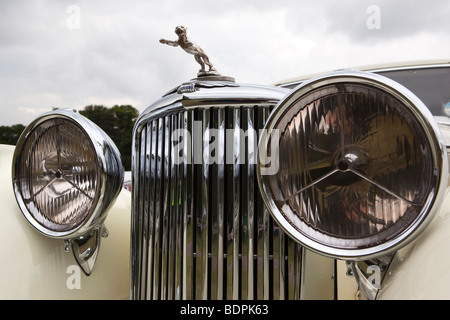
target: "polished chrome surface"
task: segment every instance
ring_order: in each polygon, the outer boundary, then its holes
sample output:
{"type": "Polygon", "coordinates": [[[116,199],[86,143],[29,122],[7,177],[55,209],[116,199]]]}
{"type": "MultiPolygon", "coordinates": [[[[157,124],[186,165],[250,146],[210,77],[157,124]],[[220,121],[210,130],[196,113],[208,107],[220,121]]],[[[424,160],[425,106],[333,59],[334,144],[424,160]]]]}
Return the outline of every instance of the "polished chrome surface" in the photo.
{"type": "MultiPolygon", "coordinates": [[[[446,148],[438,128],[430,112],[417,97],[396,82],[375,74],[355,72],[335,72],[309,81],[297,88],[274,110],[265,128],[269,130],[293,130],[293,136],[300,140],[296,142],[300,145],[302,141],[316,154],[310,160],[304,152],[298,154],[297,158],[286,158],[292,149],[280,140],[280,174],[271,176],[260,175],[262,166],[258,166],[258,176],[264,199],[278,223],[290,235],[311,249],[333,257],[352,259],[377,256],[396,249],[410,241],[419,234],[431,220],[438,208],[434,204],[439,204],[447,183],[448,168],[446,148]],[[370,167],[360,170],[359,166],[364,167],[367,163],[367,156],[362,149],[345,141],[350,128],[343,123],[353,117],[340,113],[347,112],[344,101],[335,101],[333,106],[342,110],[338,112],[331,110],[326,115],[331,119],[327,131],[323,131],[322,123],[308,123],[309,119],[322,119],[320,114],[313,112],[303,115],[295,105],[304,99],[317,99],[323,96],[330,97],[334,95],[321,88],[331,88],[335,91],[346,85],[361,86],[363,92],[372,88],[379,92],[378,96],[384,95],[394,97],[404,109],[399,117],[414,124],[414,128],[421,128],[425,146],[429,151],[425,156],[431,158],[425,162],[424,173],[416,172],[414,177],[427,178],[427,194],[422,196],[419,213],[410,222],[395,224],[397,217],[393,221],[393,226],[399,228],[394,236],[385,236],[382,240],[361,245],[359,241],[364,239],[359,233],[342,235],[343,228],[336,231],[328,230],[322,232],[321,225],[326,223],[327,214],[322,216],[323,206],[314,204],[315,198],[309,199],[305,195],[307,218],[298,217],[291,209],[291,201],[302,197],[302,194],[318,184],[347,175],[347,179],[341,182],[348,183],[349,172],[375,186],[390,198],[402,199],[410,207],[418,206],[409,195],[400,195],[395,191],[410,186],[403,185],[392,188],[392,184],[384,185],[367,177],[366,172],[370,167]],[[312,139],[318,139],[319,134],[310,137],[304,141],[305,135],[301,135],[295,128],[291,128],[294,118],[299,122],[306,121],[299,127],[308,128],[318,125],[327,137],[332,135],[325,132],[334,132],[333,124],[338,125],[339,136],[329,145],[316,144],[312,139]],[[286,179],[292,179],[293,170],[302,164],[307,167],[314,166],[323,170],[317,173],[309,173],[302,187],[296,186],[298,180],[281,183],[279,175],[285,173],[286,179]],[[273,188],[279,184],[286,188],[295,188],[291,193],[273,188]],[[321,161],[319,155],[330,154],[330,161],[321,161]],[[334,157],[332,150],[336,150],[336,146],[340,146],[334,157]],[[313,220],[312,224],[306,220],[310,215],[313,220]],[[309,98],[308,94],[317,95],[309,98]],[[285,167],[283,163],[291,165],[285,167]]],[[[267,150],[270,137],[264,137],[261,142],[260,150],[267,150]]],[[[347,101],[349,107],[358,101],[347,101]]],[[[384,168],[390,168],[394,164],[386,163],[384,168]]],[[[382,148],[375,145],[370,149],[382,148]]],[[[396,126],[403,126],[401,120],[396,126]]],[[[385,133],[378,131],[377,136],[385,133]]],[[[334,219],[339,217],[327,215],[334,219]]],[[[356,199],[349,200],[352,204],[356,199]]],[[[355,217],[356,221],[362,217],[355,217]]],[[[400,153],[409,151],[405,149],[400,153]]]]}
{"type": "Polygon", "coordinates": [[[363,294],[366,299],[371,300],[375,300],[382,285],[385,274],[394,257],[394,254],[390,254],[373,260],[357,261],[348,262],[349,271],[355,278],[358,284],[359,291],[363,294]]]}
{"type": "Polygon", "coordinates": [[[86,275],[90,275],[93,269],[99,253],[101,240],[102,237],[107,237],[108,232],[105,226],[101,225],[100,227],[96,228],[86,235],[75,239],[69,240],[72,246],[73,253],[76,260],[86,275]]]}
{"type": "MultiPolygon", "coordinates": [[[[56,238],[73,239],[85,236],[92,230],[99,227],[106,217],[107,211],[120,191],[123,179],[123,170],[119,152],[108,136],[96,125],[75,111],[69,110],[56,110],[40,116],[27,127],[19,140],[14,153],[12,169],[13,186],[17,201],[25,217],[35,229],[48,236],[56,238]],[[67,147],[67,154],[64,161],[64,168],[61,168],[62,160],[60,134],[57,129],[54,133],[55,143],[49,145],[41,150],[34,150],[36,157],[43,157],[42,163],[46,169],[45,155],[41,153],[49,153],[49,159],[56,159],[52,167],[61,166],[55,173],[43,171],[43,179],[49,180],[45,188],[56,181],[58,189],[53,194],[56,203],[62,197],[66,196],[64,192],[56,192],[69,186],[81,194],[87,194],[83,187],[85,181],[71,180],[77,177],[65,176],[65,169],[72,168],[75,172],[82,171],[84,167],[79,163],[70,161],[76,159],[76,155],[71,153],[70,148],[76,151],[77,143],[84,143],[89,145],[90,155],[95,163],[95,170],[87,175],[93,175],[96,182],[93,194],[89,194],[92,204],[81,220],[72,227],[65,229],[50,228],[38,221],[35,215],[40,213],[30,212],[29,206],[34,200],[36,193],[41,193],[43,188],[32,194],[24,194],[23,182],[26,177],[26,172],[23,168],[30,165],[30,160],[22,157],[29,151],[22,148],[33,148],[34,131],[47,122],[56,122],[60,130],[64,130],[65,126],[72,126],[77,129],[72,132],[79,132],[82,137],[72,137],[67,147]]],[[[74,216],[80,212],[73,212],[74,216]]],[[[40,177],[32,177],[36,180],[40,177]]],[[[87,176],[86,180],[91,179],[87,176]]]]}
{"type": "Polygon", "coordinates": [[[255,131],[258,136],[269,116],[270,111],[286,91],[276,89],[241,85],[237,87],[225,87],[180,93],[176,91],[156,103],[143,113],[135,127],[133,153],[133,191],[131,283],[131,294],[134,299],[300,299],[302,256],[302,247],[287,236],[272,219],[259,193],[256,178],[255,152],[253,148],[255,136],[250,134],[243,137],[241,133],[255,131]],[[176,129],[187,129],[192,139],[179,140],[174,133],[176,129]],[[173,155],[179,155],[184,161],[176,163],[173,155]]]}

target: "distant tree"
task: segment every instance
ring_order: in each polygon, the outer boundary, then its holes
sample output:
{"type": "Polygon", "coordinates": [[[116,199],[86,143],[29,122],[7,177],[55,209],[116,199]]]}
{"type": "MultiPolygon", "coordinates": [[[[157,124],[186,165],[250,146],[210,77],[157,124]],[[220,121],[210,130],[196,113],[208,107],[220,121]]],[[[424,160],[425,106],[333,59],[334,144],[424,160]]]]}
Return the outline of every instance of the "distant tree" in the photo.
{"type": "Polygon", "coordinates": [[[135,122],[139,114],[138,110],[130,105],[116,105],[111,108],[108,108],[102,105],[89,105],[79,112],[95,123],[107,133],[117,146],[121,153],[123,165],[127,171],[131,170],[131,163],[132,133],[135,122]]]}
{"type": "Polygon", "coordinates": [[[17,125],[7,126],[0,126],[0,144],[16,145],[17,142],[21,134],[24,130],[25,126],[21,124],[15,124],[17,125]]]}
{"type": "Polygon", "coordinates": [[[133,129],[136,121],[139,115],[139,111],[130,105],[116,105],[111,108],[115,117],[115,123],[116,127],[114,130],[116,135],[113,139],[121,152],[122,156],[122,160],[126,169],[127,170],[131,170],[131,161],[132,143],[132,139],[133,129]]]}
{"type": "MultiPolygon", "coordinates": [[[[130,105],[116,105],[111,108],[106,107],[102,105],[88,105],[82,110],[80,110],[80,113],[95,123],[107,133],[117,146],[121,154],[124,167],[127,171],[131,170],[131,162],[132,136],[133,128],[139,114],[138,110],[130,105]]],[[[16,145],[17,142],[21,134],[26,127],[20,124],[9,126],[0,126],[0,144],[16,145]]],[[[53,108],[54,111],[59,108],[53,108]]]]}
{"type": "Polygon", "coordinates": [[[102,105],[88,105],[82,110],[80,110],[80,113],[95,123],[105,131],[111,138],[111,135],[114,131],[115,121],[115,117],[113,113],[112,109],[106,107],[102,105]]]}

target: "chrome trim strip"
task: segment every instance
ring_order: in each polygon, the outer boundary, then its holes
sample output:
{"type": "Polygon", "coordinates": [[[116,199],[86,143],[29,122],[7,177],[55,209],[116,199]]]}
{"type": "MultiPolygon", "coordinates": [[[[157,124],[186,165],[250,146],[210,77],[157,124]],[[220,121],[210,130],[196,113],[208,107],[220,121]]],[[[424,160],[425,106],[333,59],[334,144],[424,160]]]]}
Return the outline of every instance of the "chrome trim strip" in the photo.
{"type": "Polygon", "coordinates": [[[301,270],[302,252],[302,246],[300,245],[292,239],[288,237],[288,247],[287,245],[288,255],[287,253],[288,259],[287,263],[288,265],[288,272],[287,276],[288,280],[288,300],[296,300],[300,299],[301,277],[302,268],[301,270]]]}
{"type": "Polygon", "coordinates": [[[437,68],[446,68],[450,67],[450,63],[442,63],[444,64],[439,64],[419,65],[415,65],[399,67],[379,68],[378,69],[368,70],[369,72],[376,73],[390,72],[397,71],[408,71],[419,70],[437,68]]]}
{"type": "Polygon", "coordinates": [[[142,249],[141,253],[142,257],[141,264],[141,289],[144,291],[151,286],[147,284],[147,279],[145,275],[149,273],[144,271],[151,266],[151,259],[149,262],[148,259],[149,251],[151,251],[153,246],[151,244],[152,231],[148,229],[152,224],[152,215],[148,213],[149,207],[143,205],[146,203],[150,203],[147,198],[151,192],[144,192],[144,191],[148,184],[144,182],[151,177],[147,172],[150,164],[147,154],[149,152],[148,143],[152,140],[148,138],[151,133],[148,125],[142,132],[140,150],[140,162],[144,164],[141,168],[144,172],[139,175],[140,183],[143,187],[140,191],[140,195],[137,200],[143,214],[140,218],[142,229],[141,235],[142,249]]]}
{"type": "MultiPolygon", "coordinates": [[[[206,165],[203,160],[201,167],[201,171],[196,178],[196,186],[199,187],[196,191],[197,203],[196,207],[198,211],[196,213],[196,278],[196,292],[195,299],[202,300],[207,299],[208,288],[207,284],[208,274],[208,222],[209,218],[208,213],[210,204],[209,201],[209,192],[208,188],[209,180],[209,165],[206,165]]],[[[209,110],[200,110],[202,125],[203,123],[202,134],[202,150],[209,153],[209,144],[210,114],[209,110]]],[[[195,144],[199,142],[195,137],[191,143],[195,144]]]]}
{"type": "MultiPolygon", "coordinates": [[[[138,199],[140,199],[137,192],[132,192],[132,205],[131,226],[130,245],[130,297],[138,297],[142,296],[139,290],[143,288],[140,282],[141,276],[140,267],[142,258],[141,253],[140,234],[139,228],[142,224],[140,211],[138,205],[138,199]]],[[[138,141],[142,140],[138,133],[134,133],[139,135],[133,137],[132,146],[132,186],[139,184],[139,177],[143,175],[139,173],[140,168],[137,164],[137,155],[140,155],[138,141]]]]}
{"type": "Polygon", "coordinates": [[[171,125],[170,116],[166,116],[162,124],[162,146],[163,154],[161,155],[162,179],[163,186],[162,189],[161,204],[162,208],[161,212],[162,216],[161,225],[162,230],[161,246],[161,299],[163,300],[167,299],[168,291],[168,258],[169,250],[168,246],[169,238],[169,217],[170,213],[169,208],[170,202],[169,191],[169,183],[170,179],[169,164],[170,154],[171,148],[169,147],[171,139],[171,125]]]}
{"type": "MultiPolygon", "coordinates": [[[[183,239],[184,223],[185,217],[183,209],[183,196],[185,193],[183,192],[184,184],[184,171],[183,165],[178,165],[178,170],[177,189],[179,193],[177,197],[178,201],[177,229],[177,261],[176,284],[176,299],[183,299],[183,293],[182,291],[184,287],[183,268],[184,259],[183,250],[183,239]]],[[[184,128],[184,114],[180,113],[178,116],[178,128],[184,128]]],[[[178,149],[178,154],[180,151],[178,149]]]]}
{"type": "Polygon", "coordinates": [[[250,108],[242,111],[242,122],[243,130],[248,133],[247,137],[247,143],[243,142],[246,148],[245,151],[245,164],[242,165],[243,169],[242,172],[248,174],[242,174],[242,218],[242,270],[241,274],[242,278],[242,299],[250,300],[254,299],[254,227],[254,183],[255,179],[253,159],[255,147],[250,148],[251,145],[255,146],[257,137],[255,137],[249,133],[254,132],[254,109],[250,108]]]}
{"type": "MultiPolygon", "coordinates": [[[[180,300],[181,296],[182,280],[181,276],[182,264],[182,254],[181,250],[182,240],[182,229],[181,194],[181,166],[178,164],[172,164],[171,171],[171,231],[171,239],[170,250],[171,254],[169,264],[169,269],[175,271],[169,273],[169,294],[168,299],[173,299],[180,300]]],[[[182,123],[181,121],[182,117],[178,114],[174,114],[172,117],[172,129],[179,129],[182,123]]],[[[180,147],[172,146],[174,153],[180,153],[180,147]]]]}
{"type": "MultiPolygon", "coordinates": [[[[183,246],[183,282],[185,286],[183,288],[183,299],[191,300],[195,297],[193,295],[194,289],[193,285],[194,283],[194,272],[193,268],[194,264],[194,244],[193,240],[195,227],[193,214],[194,210],[194,185],[193,172],[194,174],[193,166],[184,163],[184,186],[182,194],[185,198],[183,202],[184,220],[184,224],[183,237],[184,241],[183,246]]],[[[184,111],[184,128],[190,132],[193,132],[194,111],[184,111]]],[[[187,154],[188,162],[193,163],[193,153],[187,154]]],[[[185,140],[184,147],[186,151],[188,147],[188,142],[185,140]]]]}
{"type": "Polygon", "coordinates": [[[176,127],[176,114],[173,114],[169,117],[167,117],[166,126],[169,130],[166,134],[166,147],[167,153],[165,153],[166,166],[168,170],[166,174],[167,176],[167,197],[166,201],[167,211],[167,256],[167,295],[166,299],[170,300],[174,300],[175,291],[175,274],[176,270],[175,263],[175,256],[176,252],[175,247],[176,225],[175,226],[176,206],[176,196],[177,192],[176,187],[176,164],[171,160],[172,152],[175,152],[175,147],[172,141],[172,135],[176,127]]]}
{"type": "MultiPolygon", "coordinates": [[[[269,212],[262,199],[260,192],[257,192],[257,198],[256,205],[259,211],[263,213],[257,217],[256,245],[257,247],[257,283],[262,285],[257,285],[257,299],[261,300],[263,299],[267,300],[270,296],[269,286],[270,282],[269,275],[270,270],[269,261],[270,238],[269,236],[270,216],[269,212]]],[[[257,127],[262,129],[270,114],[270,109],[266,109],[258,110],[257,121],[257,127]]],[[[259,141],[260,135],[258,131],[258,139],[259,141]]]]}
{"type": "Polygon", "coordinates": [[[155,159],[156,165],[155,175],[156,179],[155,190],[155,216],[153,256],[153,275],[152,273],[153,281],[153,290],[152,295],[153,299],[159,299],[160,297],[161,278],[160,273],[161,255],[160,257],[161,247],[161,216],[160,216],[162,204],[161,202],[162,182],[163,182],[162,169],[163,145],[163,127],[164,117],[157,120],[157,140],[156,155],[155,159]]]}
{"type": "Polygon", "coordinates": [[[239,140],[240,114],[239,109],[232,109],[228,111],[229,122],[226,128],[233,130],[233,141],[228,141],[226,147],[227,155],[232,155],[232,165],[228,165],[225,181],[228,187],[226,196],[227,224],[227,294],[227,298],[235,300],[239,299],[239,238],[239,219],[240,191],[239,176],[240,172],[239,161],[239,153],[240,147],[239,140]]]}
{"type": "MultiPolygon", "coordinates": [[[[446,62],[441,63],[421,64],[413,65],[409,65],[393,67],[372,67],[354,68],[350,68],[339,70],[335,70],[335,72],[342,71],[357,71],[374,73],[379,74],[384,72],[405,71],[421,70],[425,69],[436,68],[446,68],[450,67],[450,63],[446,62]]],[[[319,74],[311,75],[304,78],[294,79],[283,82],[276,83],[275,85],[284,88],[292,88],[292,89],[309,80],[324,74],[327,72],[319,74]]]]}
{"type": "Polygon", "coordinates": [[[156,169],[158,129],[158,124],[157,120],[153,120],[148,127],[151,132],[151,137],[146,140],[151,143],[151,149],[148,147],[150,155],[147,161],[150,163],[150,168],[145,171],[149,170],[150,175],[148,179],[149,181],[144,186],[146,191],[145,196],[149,195],[148,203],[146,207],[150,216],[148,219],[149,229],[149,238],[148,243],[149,247],[148,258],[148,269],[146,274],[147,280],[147,290],[146,295],[149,300],[152,296],[153,280],[152,276],[153,272],[154,247],[155,239],[155,214],[156,210],[155,206],[155,202],[156,178],[156,169]]]}
{"type": "Polygon", "coordinates": [[[215,300],[219,300],[223,299],[224,265],[224,208],[225,204],[224,193],[225,195],[224,174],[225,166],[223,161],[220,160],[225,158],[225,111],[221,109],[213,113],[213,128],[217,128],[219,135],[216,147],[217,157],[219,161],[211,166],[211,221],[212,225],[211,236],[211,299],[215,300]]]}

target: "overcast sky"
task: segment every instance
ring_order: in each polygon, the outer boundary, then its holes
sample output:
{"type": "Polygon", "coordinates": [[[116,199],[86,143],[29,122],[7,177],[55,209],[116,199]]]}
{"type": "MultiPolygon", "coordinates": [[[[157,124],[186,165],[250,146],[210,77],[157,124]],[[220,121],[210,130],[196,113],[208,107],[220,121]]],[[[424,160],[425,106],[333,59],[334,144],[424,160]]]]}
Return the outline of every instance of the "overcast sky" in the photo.
{"type": "Polygon", "coordinates": [[[450,59],[450,0],[407,1],[403,0],[313,0],[227,0],[163,0],[94,1],[90,0],[0,0],[0,125],[27,124],[36,116],[55,107],[81,109],[90,104],[100,104],[110,107],[116,104],[130,104],[141,111],[170,89],[196,76],[199,66],[193,58],[179,49],[160,44],[159,38],[176,39],[174,28],[182,24],[188,28],[188,37],[206,51],[215,67],[224,75],[235,77],[237,82],[269,84],[291,77],[343,68],[402,61],[438,59],[450,59]]]}

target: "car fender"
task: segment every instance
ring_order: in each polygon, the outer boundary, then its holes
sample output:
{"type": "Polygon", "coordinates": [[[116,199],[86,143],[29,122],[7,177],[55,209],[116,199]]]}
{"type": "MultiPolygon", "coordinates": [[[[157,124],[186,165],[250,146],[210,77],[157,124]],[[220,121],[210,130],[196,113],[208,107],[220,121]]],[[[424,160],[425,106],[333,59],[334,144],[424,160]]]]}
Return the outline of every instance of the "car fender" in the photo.
{"type": "Polygon", "coordinates": [[[397,252],[393,259],[387,272],[380,291],[378,295],[378,299],[410,299],[414,300],[435,299],[450,299],[450,293],[448,286],[450,279],[450,253],[448,249],[450,245],[450,189],[447,188],[444,200],[440,209],[433,221],[423,233],[412,243],[397,252]]]}
{"type": "Polygon", "coordinates": [[[105,225],[108,231],[108,236],[101,239],[98,258],[91,274],[87,276],[78,265],[71,249],[67,252],[63,240],[50,238],[37,232],[26,220],[19,208],[15,199],[11,179],[11,166],[14,147],[0,145],[0,201],[2,208],[0,219],[0,254],[1,258],[0,269],[0,299],[129,299],[130,229],[131,193],[123,188],[106,218],[105,225]]]}

